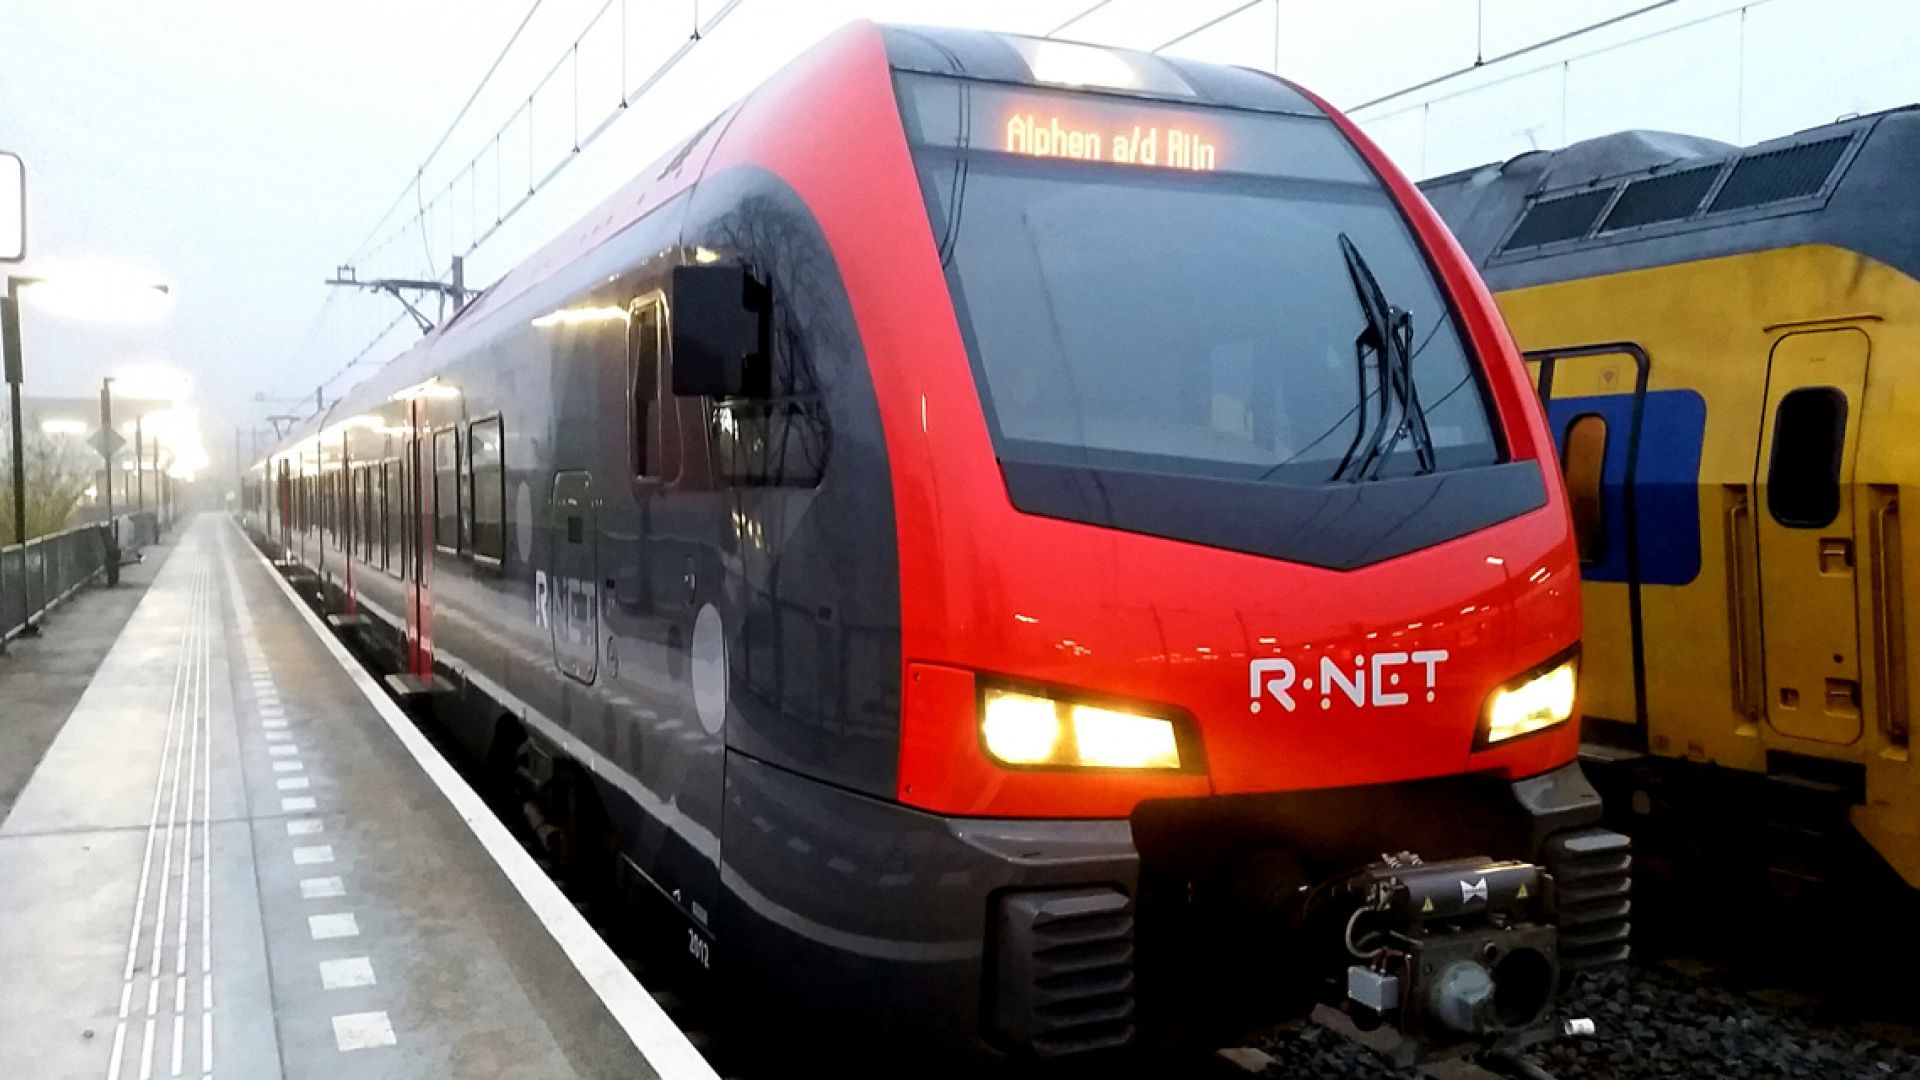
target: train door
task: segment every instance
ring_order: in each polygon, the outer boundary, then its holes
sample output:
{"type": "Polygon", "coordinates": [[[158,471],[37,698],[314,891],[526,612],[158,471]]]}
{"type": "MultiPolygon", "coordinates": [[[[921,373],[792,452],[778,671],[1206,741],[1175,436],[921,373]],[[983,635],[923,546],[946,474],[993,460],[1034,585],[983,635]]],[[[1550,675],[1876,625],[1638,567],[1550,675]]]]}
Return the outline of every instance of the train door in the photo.
{"type": "Polygon", "coordinates": [[[600,630],[598,584],[598,506],[591,473],[584,471],[564,471],[555,475],[550,518],[558,533],[550,547],[551,564],[547,582],[550,637],[555,665],[567,676],[583,684],[592,684],[597,678],[600,630]]]}
{"type": "Polygon", "coordinates": [[[403,553],[407,574],[406,629],[410,672],[429,681],[433,676],[432,617],[429,571],[431,562],[433,512],[427,501],[428,490],[426,453],[428,424],[427,408],[423,400],[417,397],[408,401],[408,431],[403,444],[402,470],[405,493],[403,504],[406,524],[403,553]]]}
{"type": "Polygon", "coordinates": [[[1756,538],[1766,716],[1771,727],[1782,735],[1831,743],[1848,743],[1859,737],[1862,725],[1852,477],[1869,354],[1869,338],[1855,328],[1789,333],[1775,341],[1769,363],[1766,402],[1754,475],[1756,538]]]}
{"type": "Polygon", "coordinates": [[[1527,353],[1559,453],[1574,519],[1583,583],[1582,710],[1589,719],[1643,725],[1646,701],[1637,487],[1641,467],[1639,451],[1647,391],[1649,360],[1645,351],[1632,343],[1610,343],[1527,353]]]}
{"type": "Polygon", "coordinates": [[[620,608],[631,613],[626,620],[656,659],[642,677],[655,702],[684,727],[654,727],[649,735],[663,768],[648,781],[666,786],[693,828],[674,837],[658,832],[638,838],[645,869],[693,923],[689,951],[703,967],[709,962],[721,884],[717,848],[694,839],[695,832],[718,838],[721,832],[725,760],[723,752],[728,670],[721,608],[726,606],[723,571],[716,544],[725,515],[726,494],[715,487],[708,463],[704,401],[672,392],[670,310],[663,295],[655,292],[631,303],[626,372],[629,387],[626,448],[639,515],[639,556],[631,581],[623,574],[620,608]]]}
{"type": "Polygon", "coordinates": [[[283,458],[274,464],[277,470],[275,487],[277,516],[276,529],[279,550],[278,558],[284,561],[290,555],[292,536],[293,490],[288,462],[283,458]]]}

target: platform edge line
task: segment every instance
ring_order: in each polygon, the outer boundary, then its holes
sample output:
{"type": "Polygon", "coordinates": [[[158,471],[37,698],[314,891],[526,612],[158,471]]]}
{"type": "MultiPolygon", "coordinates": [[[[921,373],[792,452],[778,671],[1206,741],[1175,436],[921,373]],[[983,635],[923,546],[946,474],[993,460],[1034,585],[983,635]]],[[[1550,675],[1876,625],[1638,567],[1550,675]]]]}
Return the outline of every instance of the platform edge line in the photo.
{"type": "Polygon", "coordinates": [[[719,1080],[718,1074],[653,998],[506,829],[469,784],[437,752],[255,546],[230,517],[226,522],[307,626],[375,710],[495,862],[643,1058],[663,1080],[719,1080]]]}

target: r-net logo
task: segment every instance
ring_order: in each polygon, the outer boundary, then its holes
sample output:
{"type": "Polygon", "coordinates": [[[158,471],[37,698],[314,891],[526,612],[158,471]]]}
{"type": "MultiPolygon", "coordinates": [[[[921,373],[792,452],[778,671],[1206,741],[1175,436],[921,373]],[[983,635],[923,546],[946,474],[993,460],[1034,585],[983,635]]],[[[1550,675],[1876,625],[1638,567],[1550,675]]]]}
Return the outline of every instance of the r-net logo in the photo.
{"type": "Polygon", "coordinates": [[[1258,714],[1268,699],[1278,702],[1287,712],[1294,712],[1299,706],[1298,695],[1310,698],[1317,692],[1321,709],[1330,709],[1337,696],[1360,708],[1408,705],[1415,689],[1423,690],[1425,702],[1434,702],[1438,666],[1450,658],[1447,650],[1413,650],[1354,655],[1346,664],[1329,655],[1320,656],[1316,673],[1303,676],[1293,660],[1279,656],[1252,660],[1249,666],[1250,712],[1258,714]]]}

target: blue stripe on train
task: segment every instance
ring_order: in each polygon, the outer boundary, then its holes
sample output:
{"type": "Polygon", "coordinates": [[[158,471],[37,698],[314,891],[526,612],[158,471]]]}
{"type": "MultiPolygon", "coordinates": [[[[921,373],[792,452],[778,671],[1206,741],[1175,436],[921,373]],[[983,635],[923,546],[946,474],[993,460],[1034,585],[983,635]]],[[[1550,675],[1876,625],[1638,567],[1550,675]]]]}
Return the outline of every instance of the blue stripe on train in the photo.
{"type": "MultiPolygon", "coordinates": [[[[1635,488],[1640,576],[1645,584],[1683,585],[1692,581],[1700,571],[1699,494],[1698,482],[1706,409],[1703,397],[1691,389],[1651,391],[1645,394],[1635,488]]],[[[1622,583],[1627,580],[1625,503],[1627,460],[1633,396],[1624,394],[1552,399],[1545,406],[1557,446],[1562,445],[1570,423],[1581,415],[1598,414],[1607,424],[1602,500],[1605,541],[1600,560],[1581,568],[1584,579],[1622,583]]]]}

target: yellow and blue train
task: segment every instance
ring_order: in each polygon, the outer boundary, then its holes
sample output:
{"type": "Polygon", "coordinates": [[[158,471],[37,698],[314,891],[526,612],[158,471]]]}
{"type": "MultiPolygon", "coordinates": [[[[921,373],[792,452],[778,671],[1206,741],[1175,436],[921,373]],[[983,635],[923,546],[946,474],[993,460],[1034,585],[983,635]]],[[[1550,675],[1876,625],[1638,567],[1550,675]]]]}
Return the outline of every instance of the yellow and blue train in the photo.
{"type": "Polygon", "coordinates": [[[1920,510],[1920,219],[1911,179],[1920,173],[1920,106],[1853,118],[1747,148],[1666,133],[1626,132],[1434,179],[1422,187],[1482,271],[1532,368],[1569,484],[1583,570],[1585,754],[1632,817],[1676,806],[1710,807],[1726,841],[1766,855],[1777,878],[1816,878],[1858,835],[1910,886],[1920,887],[1920,782],[1909,752],[1917,668],[1908,628],[1920,625],[1920,592],[1905,586],[1920,569],[1920,528],[1904,529],[1903,506],[1920,510]]]}

